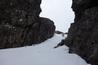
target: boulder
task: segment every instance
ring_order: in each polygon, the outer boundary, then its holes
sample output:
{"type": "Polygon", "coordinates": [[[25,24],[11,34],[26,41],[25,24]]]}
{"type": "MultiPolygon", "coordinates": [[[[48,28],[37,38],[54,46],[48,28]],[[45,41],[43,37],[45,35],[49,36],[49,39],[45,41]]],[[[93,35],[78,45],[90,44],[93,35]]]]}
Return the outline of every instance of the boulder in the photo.
{"type": "Polygon", "coordinates": [[[54,35],[55,27],[53,21],[50,20],[46,18],[39,17],[39,15],[41,11],[40,4],[41,4],[41,0],[0,0],[0,49],[11,48],[19,47],[28,46],[33,44],[37,44],[46,40],[54,35]]]}

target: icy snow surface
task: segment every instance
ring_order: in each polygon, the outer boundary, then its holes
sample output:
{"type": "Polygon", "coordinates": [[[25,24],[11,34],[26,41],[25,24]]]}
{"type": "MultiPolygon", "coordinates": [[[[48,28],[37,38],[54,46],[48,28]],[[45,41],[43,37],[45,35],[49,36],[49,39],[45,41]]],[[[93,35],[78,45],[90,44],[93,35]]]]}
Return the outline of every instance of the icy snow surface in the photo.
{"type": "Polygon", "coordinates": [[[19,48],[8,49],[4,50],[0,50],[0,65],[87,65],[87,63],[77,55],[75,54],[69,54],[68,51],[68,47],[65,46],[59,47],[55,49],[54,46],[56,46],[58,43],[59,41],[60,43],[61,39],[65,38],[61,36],[63,35],[59,35],[55,34],[53,38],[49,39],[46,41],[40,44],[32,46],[19,48]]]}

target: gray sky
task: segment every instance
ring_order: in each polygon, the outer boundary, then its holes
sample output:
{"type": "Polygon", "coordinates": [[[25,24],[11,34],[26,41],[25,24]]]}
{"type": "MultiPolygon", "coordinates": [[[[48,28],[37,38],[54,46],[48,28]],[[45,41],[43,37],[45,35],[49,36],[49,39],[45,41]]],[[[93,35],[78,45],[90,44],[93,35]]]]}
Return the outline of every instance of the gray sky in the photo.
{"type": "Polygon", "coordinates": [[[56,30],[61,30],[59,31],[67,32],[70,25],[70,23],[72,23],[74,19],[74,13],[73,13],[71,8],[72,0],[42,0],[42,4],[41,5],[42,11],[40,15],[40,16],[49,18],[54,21],[54,22],[56,26],[56,30]]]}

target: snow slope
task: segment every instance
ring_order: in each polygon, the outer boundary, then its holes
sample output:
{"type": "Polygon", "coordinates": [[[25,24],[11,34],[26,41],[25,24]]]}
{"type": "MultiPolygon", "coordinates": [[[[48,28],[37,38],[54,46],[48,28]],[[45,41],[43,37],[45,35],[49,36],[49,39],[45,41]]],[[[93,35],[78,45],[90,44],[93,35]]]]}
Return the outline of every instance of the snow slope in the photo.
{"type": "Polygon", "coordinates": [[[40,44],[32,46],[19,48],[9,49],[4,50],[0,50],[0,65],[87,65],[87,63],[77,55],[75,54],[69,54],[68,51],[68,47],[64,46],[54,49],[56,48],[52,48],[57,45],[59,41],[60,43],[61,39],[65,38],[61,36],[63,35],[59,35],[55,34],[53,38],[49,39],[46,41],[40,44]]]}
{"type": "Polygon", "coordinates": [[[74,22],[74,17],[75,17],[73,12],[71,8],[72,0],[42,0],[42,4],[41,5],[42,11],[40,15],[40,16],[49,18],[54,21],[54,22],[56,26],[56,30],[59,30],[63,32],[67,32],[69,27],[70,27],[70,23],[74,22]]]}

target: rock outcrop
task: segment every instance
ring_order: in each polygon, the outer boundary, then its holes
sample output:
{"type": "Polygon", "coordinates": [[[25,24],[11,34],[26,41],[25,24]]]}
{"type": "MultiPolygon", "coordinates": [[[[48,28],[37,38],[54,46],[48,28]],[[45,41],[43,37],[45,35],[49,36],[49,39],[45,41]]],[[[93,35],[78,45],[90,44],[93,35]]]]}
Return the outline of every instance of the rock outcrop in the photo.
{"type": "Polygon", "coordinates": [[[39,43],[44,41],[49,38],[53,36],[55,31],[55,27],[53,21],[50,20],[46,18],[39,17],[39,15],[41,11],[40,5],[41,1],[42,0],[0,0],[0,49],[9,48],[21,47],[30,45],[39,43]]]}
{"type": "Polygon", "coordinates": [[[86,60],[87,62],[92,64],[93,65],[98,65],[98,1],[96,0],[73,0],[72,8],[75,13],[75,18],[74,23],[72,23],[70,28],[68,34],[67,38],[65,40],[65,44],[70,47],[70,51],[68,52],[72,53],[76,53],[86,60]]]}

